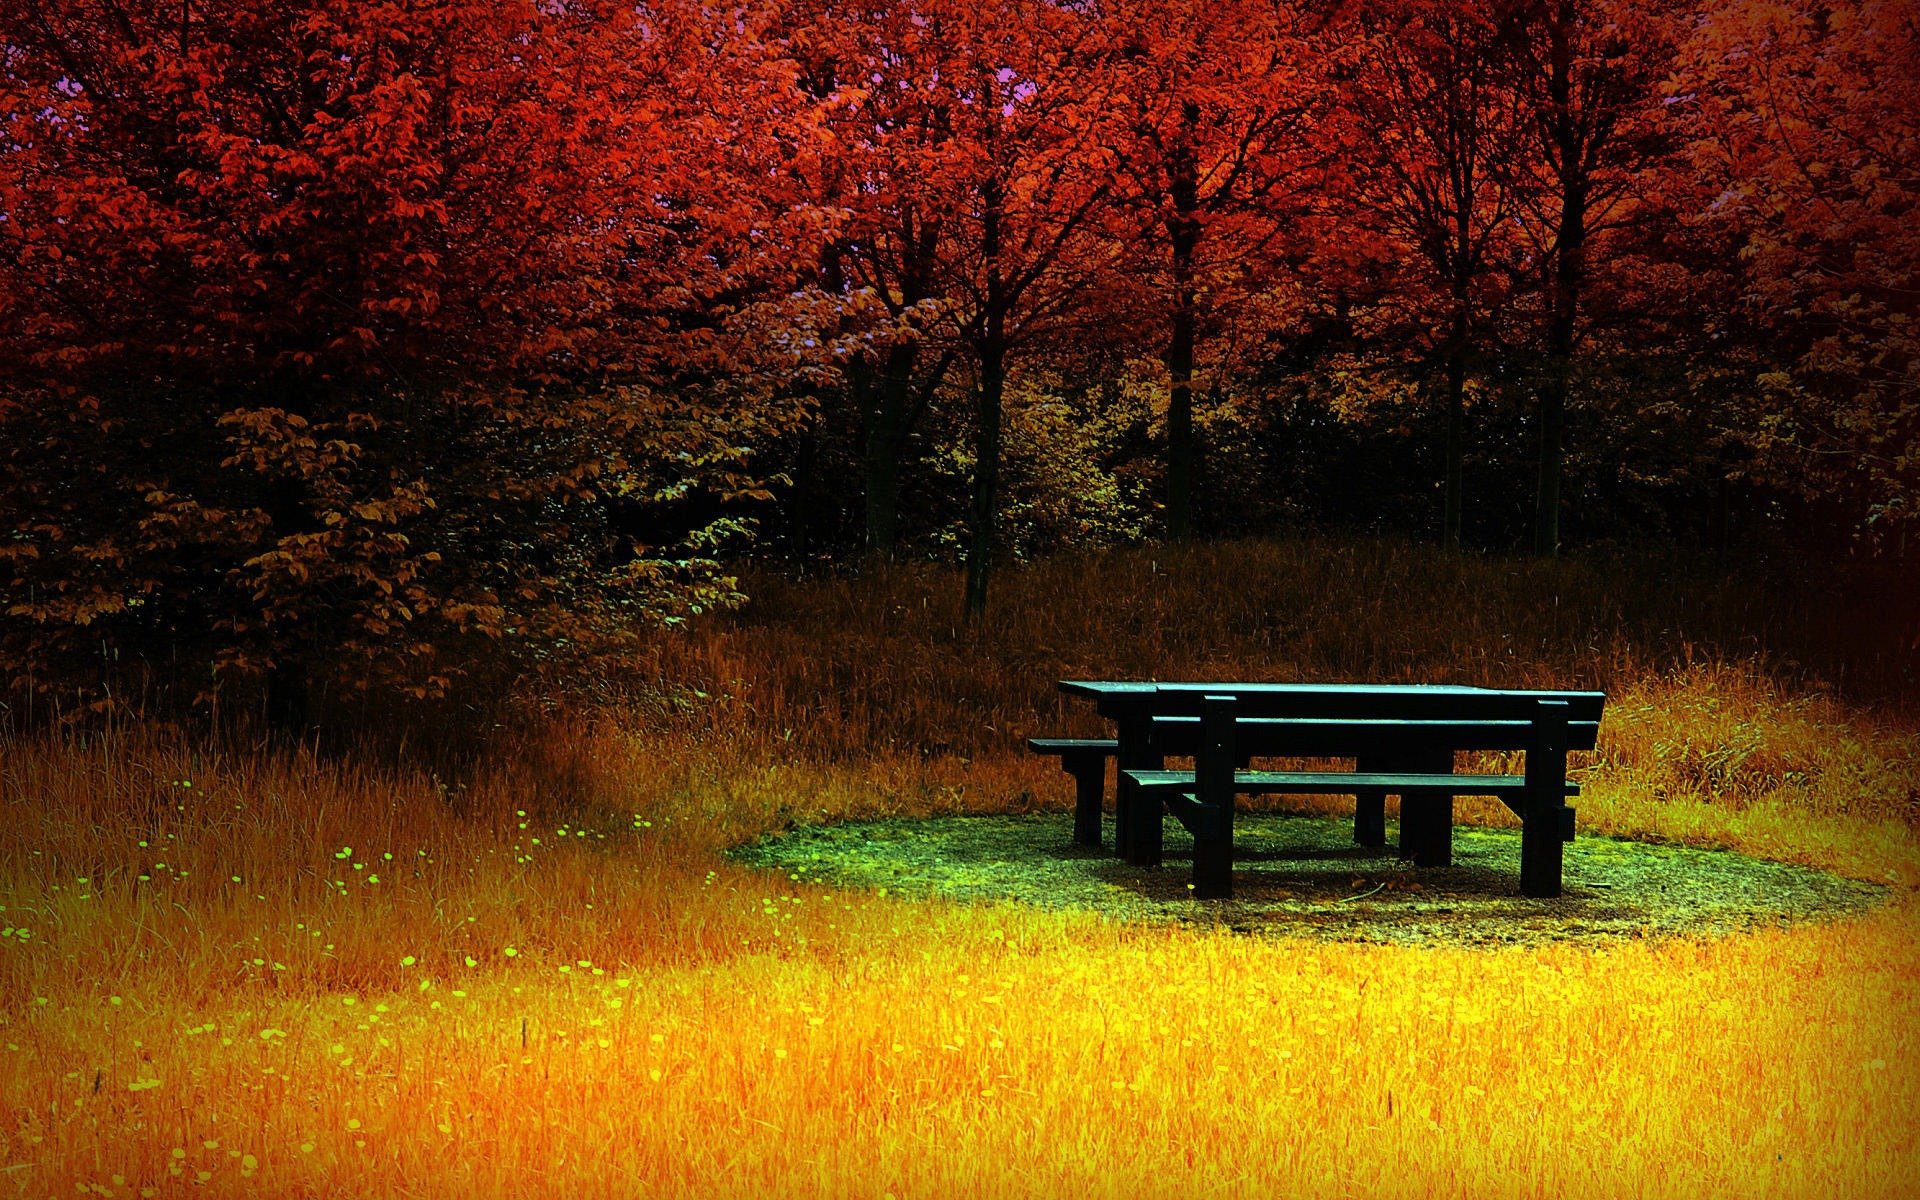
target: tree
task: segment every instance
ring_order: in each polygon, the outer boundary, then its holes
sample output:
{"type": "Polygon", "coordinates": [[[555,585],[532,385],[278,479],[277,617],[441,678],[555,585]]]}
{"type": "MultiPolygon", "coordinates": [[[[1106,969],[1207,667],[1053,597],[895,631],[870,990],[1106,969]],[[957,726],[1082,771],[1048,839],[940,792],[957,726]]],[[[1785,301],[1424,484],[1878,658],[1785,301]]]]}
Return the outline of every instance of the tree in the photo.
{"type": "Polygon", "coordinates": [[[821,264],[822,287],[843,302],[843,318],[858,334],[858,344],[848,353],[845,374],[860,412],[866,548],[884,557],[894,554],[899,536],[901,493],[908,441],[954,362],[957,350],[937,330],[940,253],[945,226],[954,218],[954,196],[941,188],[957,146],[953,90],[942,85],[943,73],[958,68],[939,36],[942,26],[911,6],[852,3],[801,6],[785,18],[794,24],[786,40],[797,62],[801,84],[821,104],[832,150],[820,157],[816,202],[837,215],[821,264]]]}
{"type": "Polygon", "coordinates": [[[33,689],[95,676],[100,656],[182,677],[206,699],[256,680],[277,724],[304,726],[313,689],[443,693],[475,639],[510,644],[522,666],[539,664],[649,616],[670,620],[736,594],[709,550],[738,520],[727,504],[760,490],[745,451],[757,426],[780,418],[752,401],[727,324],[804,235],[781,218],[778,193],[727,187],[743,171],[762,177],[794,148],[715,100],[739,92],[759,101],[777,81],[744,43],[714,38],[697,6],[653,5],[646,20],[616,6],[279,0],[266,4],[0,0],[0,327],[2,505],[22,520],[0,551],[8,676],[33,689]],[[703,176],[680,165],[695,153],[711,165],[703,176]]]}
{"type": "Polygon", "coordinates": [[[1441,298],[1437,337],[1444,380],[1445,414],[1443,542],[1457,549],[1461,531],[1464,404],[1467,374],[1484,314],[1496,304],[1513,268],[1513,196],[1500,166],[1518,151],[1518,116],[1512,90],[1503,86],[1503,60],[1512,51],[1494,6],[1410,0],[1389,0],[1364,12],[1368,33],[1360,69],[1351,83],[1352,109],[1363,133],[1358,143],[1369,151],[1361,197],[1428,273],[1441,298]]]}
{"type": "Polygon", "coordinates": [[[950,228],[943,265],[950,300],[944,314],[956,336],[970,352],[975,373],[974,480],[964,610],[975,619],[984,615],[993,556],[1004,397],[1009,365],[1016,355],[1079,321],[1073,307],[1113,261],[1110,245],[1098,236],[1098,218],[1111,202],[1114,185],[1114,73],[1099,49],[1099,28],[1081,14],[1041,0],[1008,0],[994,5],[959,4],[938,18],[956,51],[949,80],[962,147],[950,176],[962,208],[950,228]]]}
{"type": "Polygon", "coordinates": [[[1332,62],[1324,17],[1308,5],[1268,0],[1230,0],[1202,6],[1175,0],[1129,0],[1106,11],[1108,50],[1127,71],[1120,99],[1128,122],[1119,171],[1126,201],[1139,217],[1118,230],[1161,293],[1166,329],[1161,357],[1169,379],[1166,461],[1166,533],[1176,541],[1191,534],[1195,483],[1201,467],[1194,430],[1193,391],[1198,342],[1210,318],[1227,317],[1266,282],[1295,228],[1315,171],[1336,151],[1316,137],[1333,93],[1325,86],[1332,62]]]}
{"type": "Polygon", "coordinates": [[[1750,345],[1751,407],[1739,425],[1770,479],[1839,507],[1847,527],[1871,540],[1896,548],[1920,518],[1920,226],[1920,181],[1913,170],[1920,141],[1920,86],[1911,65],[1920,59],[1920,16],[1911,5],[1861,0],[1833,3],[1785,0],[1764,5],[1720,3],[1711,7],[1687,43],[1684,81],[1671,100],[1687,116],[1690,157],[1710,196],[1698,219],[1733,241],[1739,273],[1735,316],[1750,345]]]}
{"type": "Polygon", "coordinates": [[[971,367],[974,421],[965,608],[973,616],[983,613],[992,562],[1007,379],[1013,361],[1040,342],[1054,342],[1085,317],[1074,308],[1114,255],[1096,228],[1114,193],[1111,103],[1115,90],[1098,23],[1080,11],[1039,0],[1009,0],[991,5],[928,0],[911,5],[830,5],[815,11],[790,37],[803,81],[828,106],[836,150],[825,189],[840,217],[824,266],[830,289],[880,311],[847,375],[863,409],[868,547],[885,554],[894,544],[905,440],[954,364],[971,367]]]}
{"type": "Polygon", "coordinates": [[[1517,185],[1533,200],[1526,227],[1533,230],[1546,295],[1545,368],[1539,401],[1539,446],[1534,535],[1534,553],[1547,558],[1557,554],[1560,542],[1560,498],[1566,411],[1583,298],[1592,280],[1593,244],[1627,209],[1646,171],[1672,150],[1662,83],[1667,78],[1680,28],[1677,11],[1663,0],[1525,0],[1511,9],[1515,72],[1513,77],[1538,154],[1516,159],[1517,185]]]}

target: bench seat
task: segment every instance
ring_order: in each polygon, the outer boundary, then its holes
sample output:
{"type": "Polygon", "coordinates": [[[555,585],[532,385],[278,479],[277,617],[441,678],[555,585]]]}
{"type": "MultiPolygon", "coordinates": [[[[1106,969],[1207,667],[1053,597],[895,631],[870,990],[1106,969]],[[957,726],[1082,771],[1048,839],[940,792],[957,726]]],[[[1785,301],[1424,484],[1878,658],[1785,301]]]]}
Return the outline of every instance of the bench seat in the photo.
{"type": "MultiPolygon", "coordinates": [[[[1372,792],[1397,794],[1403,798],[1403,811],[1408,796],[1490,796],[1501,800],[1517,817],[1525,817],[1526,776],[1422,773],[1300,772],[1240,770],[1233,773],[1233,794],[1292,794],[1363,795],[1372,792]]],[[[1124,770],[1122,774],[1143,792],[1165,801],[1169,811],[1193,832],[1190,816],[1200,809],[1194,770],[1124,770]]],[[[1575,840],[1574,808],[1564,805],[1560,811],[1560,837],[1565,843],[1575,840]]],[[[1580,795],[1580,785],[1570,779],[1562,787],[1568,797],[1580,795]]]]}
{"type": "Polygon", "coordinates": [[[1039,754],[1065,756],[1090,754],[1103,757],[1118,753],[1118,739],[1046,738],[1036,737],[1027,739],[1028,749],[1039,754]]]}
{"type": "MultiPolygon", "coordinates": [[[[1476,795],[1500,798],[1517,816],[1522,814],[1520,803],[1526,787],[1525,775],[1494,775],[1414,773],[1367,773],[1320,771],[1290,772],[1241,769],[1233,774],[1233,789],[1236,794],[1260,794],[1281,793],[1346,795],[1373,790],[1402,795],[1412,792],[1443,792],[1457,796],[1476,795]]],[[[1126,777],[1142,789],[1151,792],[1192,792],[1197,784],[1194,770],[1125,770],[1126,777]]],[[[1580,784],[1570,780],[1564,783],[1565,795],[1578,796],[1580,784]]]]}

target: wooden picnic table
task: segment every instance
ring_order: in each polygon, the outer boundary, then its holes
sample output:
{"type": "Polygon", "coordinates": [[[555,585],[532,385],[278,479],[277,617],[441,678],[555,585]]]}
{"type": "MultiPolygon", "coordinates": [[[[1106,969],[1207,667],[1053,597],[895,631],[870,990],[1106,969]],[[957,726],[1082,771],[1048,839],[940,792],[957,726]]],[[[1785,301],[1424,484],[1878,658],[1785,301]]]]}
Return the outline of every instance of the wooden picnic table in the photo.
{"type": "Polygon", "coordinates": [[[1057,755],[1077,780],[1076,841],[1099,845],[1105,756],[1117,759],[1114,851],[1139,866],[1160,864],[1162,815],[1170,811],[1196,832],[1196,895],[1231,895],[1230,856],[1233,792],[1352,794],[1356,797],[1355,841],[1368,846],[1385,846],[1385,797],[1390,792],[1401,797],[1401,853],[1421,867],[1450,864],[1454,795],[1497,795],[1523,819],[1522,891],[1530,895],[1559,895],[1562,843],[1571,839],[1573,810],[1563,801],[1579,789],[1565,779],[1565,753],[1593,749],[1605,696],[1599,692],[1494,689],[1461,685],[1120,680],[1062,680],[1060,690],[1090,699],[1115,726],[1114,739],[1032,739],[1034,750],[1057,755]],[[1524,751],[1528,764],[1525,776],[1455,774],[1454,755],[1463,751],[1524,751]],[[1353,771],[1251,771],[1244,769],[1253,757],[1356,760],[1353,771]],[[1169,756],[1195,758],[1193,771],[1166,771],[1169,756]],[[1208,777],[1208,754],[1218,757],[1224,743],[1227,761],[1208,777]]]}

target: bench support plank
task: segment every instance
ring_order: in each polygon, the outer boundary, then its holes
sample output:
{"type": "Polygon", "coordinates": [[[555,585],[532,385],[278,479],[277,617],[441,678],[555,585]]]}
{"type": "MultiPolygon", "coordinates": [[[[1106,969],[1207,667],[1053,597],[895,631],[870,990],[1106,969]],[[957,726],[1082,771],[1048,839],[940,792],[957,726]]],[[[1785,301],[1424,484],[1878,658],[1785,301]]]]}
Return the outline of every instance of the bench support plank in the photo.
{"type": "Polygon", "coordinates": [[[1571,814],[1564,805],[1568,737],[1565,701],[1543,700],[1539,702],[1542,716],[1534,722],[1533,740],[1525,755],[1526,784],[1522,819],[1521,890],[1524,896],[1546,898],[1561,896],[1563,868],[1563,823],[1571,814]]]}
{"type": "Polygon", "coordinates": [[[1202,703],[1202,741],[1195,759],[1196,794],[1201,805],[1195,833],[1192,876],[1193,894],[1197,899],[1231,898],[1233,892],[1232,869],[1233,822],[1235,801],[1233,780],[1238,759],[1234,744],[1234,701],[1229,697],[1207,696],[1202,703]]]}

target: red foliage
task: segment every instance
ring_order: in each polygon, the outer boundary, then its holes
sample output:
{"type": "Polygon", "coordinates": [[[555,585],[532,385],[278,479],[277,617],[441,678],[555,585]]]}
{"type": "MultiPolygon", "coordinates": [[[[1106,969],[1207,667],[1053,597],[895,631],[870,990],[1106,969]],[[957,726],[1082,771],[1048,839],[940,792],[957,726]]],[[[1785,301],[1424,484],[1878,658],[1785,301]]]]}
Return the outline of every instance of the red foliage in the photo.
{"type": "Polygon", "coordinates": [[[445,688],[454,667],[436,648],[463,633],[515,636],[536,658],[587,640],[595,610],[631,616],[725,601],[732,591],[698,543],[746,478],[741,424],[763,418],[730,319],[796,235],[777,190],[738,186],[799,152],[806,130],[766,120],[780,77],[691,6],[655,5],[647,21],[620,7],[442,0],[426,4],[307,1],[176,5],[5,0],[0,16],[6,132],[0,155],[0,319],[6,327],[6,507],[31,517],[0,554],[9,600],[6,657],[14,678],[65,678],[85,654],[212,662],[197,686],[263,672],[299,694],[311,682],[351,688],[379,679],[424,696],[445,688]],[[640,529],[620,513],[705,478],[707,512],[640,529]]]}
{"type": "Polygon", "coordinates": [[[1538,547],[1557,546],[1562,437],[1712,394],[1689,469],[1725,473],[1747,447],[1755,471],[1836,495],[1870,528],[1910,528],[1916,512],[1914,147],[1920,132],[1912,7],[1883,0],[1719,2],[1698,13],[1671,0],[1372,0],[1362,3],[759,0],[736,6],[596,0],[0,0],[0,504],[20,517],[0,547],[0,664],[26,689],[101,681],[101,661],[167,674],[203,696],[259,680],[291,721],[312,685],[435,696],[494,647],[523,671],[738,598],[719,553],[783,464],[754,458],[796,431],[811,399],[840,392],[859,425],[870,546],[891,549],[918,416],[964,380],[972,444],[938,447],[949,471],[972,471],[969,608],[984,608],[1008,379],[1045,361],[1086,392],[1113,362],[1155,355],[1167,373],[1167,529],[1186,531],[1204,467],[1193,415],[1197,382],[1226,373],[1228,335],[1348,413],[1391,405],[1418,356],[1446,369],[1450,410],[1448,536],[1460,525],[1462,408],[1472,358],[1497,355],[1501,389],[1531,388],[1540,448],[1538,547]],[[1589,369],[1630,351],[1671,371],[1658,397],[1632,368],[1589,369]],[[1318,287],[1340,317],[1303,338],[1302,298],[1318,287]]]}

